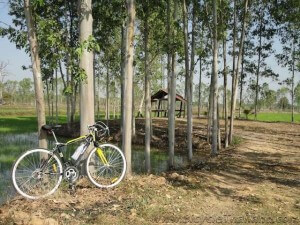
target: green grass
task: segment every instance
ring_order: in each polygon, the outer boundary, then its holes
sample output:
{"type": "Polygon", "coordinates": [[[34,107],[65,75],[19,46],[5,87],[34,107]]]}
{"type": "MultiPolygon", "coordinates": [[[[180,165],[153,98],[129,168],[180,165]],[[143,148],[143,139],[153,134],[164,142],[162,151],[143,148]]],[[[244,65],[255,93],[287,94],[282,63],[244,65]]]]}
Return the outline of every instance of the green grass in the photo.
{"type": "MultiPolygon", "coordinates": [[[[1,126],[0,127],[0,133],[22,133],[33,132],[37,131],[37,117],[35,116],[4,116],[6,117],[1,116],[0,121],[1,126]]],[[[66,121],[66,116],[59,116],[58,118],[58,122],[61,123],[65,123],[66,121]]],[[[51,118],[47,118],[47,122],[49,122],[51,118]]]]}
{"type": "MultiPolygon", "coordinates": [[[[271,122],[291,122],[291,113],[277,112],[261,112],[263,113],[258,113],[257,118],[258,121],[271,122]]],[[[299,113],[296,113],[294,114],[295,122],[300,122],[300,115],[299,113]]],[[[254,114],[252,114],[248,116],[249,121],[250,120],[254,120],[254,114]]],[[[246,118],[245,114],[243,117],[244,118],[246,118]]]]}

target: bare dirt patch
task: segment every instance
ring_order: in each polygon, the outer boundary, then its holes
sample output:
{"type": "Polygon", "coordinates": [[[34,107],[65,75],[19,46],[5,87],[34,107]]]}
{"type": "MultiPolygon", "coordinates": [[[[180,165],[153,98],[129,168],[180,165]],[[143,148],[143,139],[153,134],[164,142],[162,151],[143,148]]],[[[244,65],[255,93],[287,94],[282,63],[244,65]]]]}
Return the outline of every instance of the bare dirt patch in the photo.
{"type": "MultiPolygon", "coordinates": [[[[61,188],[59,192],[46,199],[35,201],[29,201],[19,197],[0,207],[0,224],[188,224],[300,224],[300,124],[269,123],[242,121],[236,121],[235,133],[242,138],[241,144],[221,151],[218,157],[209,158],[209,145],[205,142],[206,126],[205,120],[195,120],[194,137],[195,152],[203,152],[204,163],[200,166],[193,167],[178,171],[171,171],[160,176],[149,176],[137,175],[121,183],[118,187],[108,190],[94,188],[84,179],[79,184],[75,195],[70,194],[65,188],[61,188]]],[[[161,150],[167,150],[167,121],[163,119],[154,120],[154,143],[158,142],[161,150]]],[[[176,127],[177,143],[176,147],[177,151],[185,151],[186,147],[185,136],[185,120],[179,120],[176,127]]],[[[137,139],[143,139],[143,120],[137,121],[137,139]]],[[[118,135],[118,129],[115,125],[114,137],[118,135]]]]}

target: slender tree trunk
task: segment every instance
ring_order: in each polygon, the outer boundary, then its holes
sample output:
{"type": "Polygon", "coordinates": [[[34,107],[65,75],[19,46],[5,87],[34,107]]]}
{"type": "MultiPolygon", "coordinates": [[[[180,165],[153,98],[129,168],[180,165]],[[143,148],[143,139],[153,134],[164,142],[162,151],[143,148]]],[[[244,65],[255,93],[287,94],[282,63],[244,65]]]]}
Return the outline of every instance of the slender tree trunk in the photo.
{"type": "Polygon", "coordinates": [[[125,23],[123,23],[121,29],[121,66],[120,64],[121,70],[121,91],[121,111],[120,115],[121,119],[121,133],[123,129],[124,119],[124,95],[125,77],[125,63],[126,45],[126,30],[125,23]]]}
{"type": "Polygon", "coordinates": [[[233,40],[232,55],[233,59],[232,76],[232,84],[231,101],[230,116],[230,120],[229,139],[229,144],[231,144],[233,135],[233,126],[234,112],[233,107],[234,89],[234,85],[236,72],[236,65],[235,67],[236,61],[236,43],[237,35],[236,31],[237,23],[236,19],[237,15],[236,15],[237,13],[236,0],[233,1],[234,6],[233,17],[234,17],[233,30],[233,40]]]}
{"type": "Polygon", "coordinates": [[[46,89],[47,95],[47,99],[48,113],[48,123],[51,115],[50,98],[49,87],[49,82],[47,78],[45,82],[46,84],[46,89]]]}
{"type": "MultiPolygon", "coordinates": [[[[81,82],[80,95],[80,131],[81,135],[88,133],[88,125],[94,125],[94,88],[93,81],[94,83],[93,68],[93,52],[86,49],[84,49],[82,55],[80,59],[80,66],[86,73],[87,78],[85,82],[81,82]]],[[[80,7],[80,29],[79,35],[80,43],[85,42],[92,34],[93,29],[92,6],[92,0],[82,0],[80,7]]]]}
{"type": "Polygon", "coordinates": [[[147,6],[144,8],[147,8],[145,13],[144,30],[144,49],[145,55],[144,60],[145,80],[144,89],[145,87],[145,165],[146,173],[150,173],[151,171],[150,152],[151,132],[151,127],[150,129],[151,124],[151,120],[150,116],[151,110],[151,104],[150,83],[150,77],[148,65],[149,65],[148,58],[148,36],[149,32],[148,23],[148,10],[147,6]]]}
{"type": "Polygon", "coordinates": [[[198,118],[200,118],[201,110],[201,93],[202,77],[202,59],[200,55],[199,57],[199,86],[198,101],[198,118]]]}
{"type": "Polygon", "coordinates": [[[295,72],[295,43],[293,42],[295,42],[293,39],[292,50],[292,81],[291,79],[292,87],[291,93],[292,97],[292,117],[291,119],[293,124],[294,120],[294,88],[295,72]]]}
{"type": "Polygon", "coordinates": [[[187,137],[188,153],[188,157],[189,161],[191,161],[193,156],[192,143],[192,104],[191,81],[189,65],[189,60],[188,39],[188,24],[187,11],[186,0],[182,0],[183,20],[184,41],[185,61],[185,67],[186,85],[187,105],[187,137]]]}
{"type": "Polygon", "coordinates": [[[130,176],[132,172],[131,162],[131,158],[132,128],[132,103],[133,69],[134,43],[134,34],[135,12],[135,0],[127,0],[127,18],[126,29],[127,27],[126,36],[126,46],[125,69],[125,75],[124,98],[124,116],[122,137],[123,145],[123,151],[124,151],[127,164],[126,177],[130,176]]]}
{"type": "Polygon", "coordinates": [[[240,95],[239,110],[239,118],[241,118],[241,114],[242,102],[243,86],[243,82],[244,74],[243,76],[244,70],[244,51],[242,54],[242,66],[240,80],[240,95]]]}
{"type": "Polygon", "coordinates": [[[105,118],[108,124],[108,120],[110,119],[110,111],[109,107],[110,103],[109,98],[109,82],[110,84],[109,77],[109,70],[107,66],[107,70],[106,83],[106,111],[105,118]]]}
{"type": "Polygon", "coordinates": [[[211,86],[213,95],[212,96],[212,104],[213,102],[212,109],[212,143],[211,154],[214,156],[218,154],[218,48],[217,23],[217,8],[218,8],[217,4],[217,0],[213,0],[213,25],[214,23],[213,30],[213,72],[212,77],[213,75],[211,86]]]}
{"type": "Polygon", "coordinates": [[[258,102],[259,86],[259,77],[260,71],[261,59],[262,37],[262,29],[263,23],[262,25],[263,16],[261,16],[260,20],[259,37],[259,43],[258,56],[257,69],[256,73],[256,77],[255,100],[255,120],[257,120],[257,108],[258,102]]]}
{"type": "Polygon", "coordinates": [[[229,142],[231,145],[233,138],[233,129],[234,115],[236,104],[237,89],[238,85],[239,73],[239,69],[241,62],[242,51],[245,37],[245,31],[247,24],[246,17],[248,9],[248,0],[245,0],[244,10],[243,17],[242,27],[240,43],[239,52],[238,58],[237,67],[235,71],[234,82],[232,92],[233,90],[232,96],[231,109],[230,128],[229,142]]]}
{"type": "MultiPolygon", "coordinates": [[[[212,129],[211,124],[212,126],[212,118],[213,102],[212,98],[213,94],[213,89],[214,88],[210,87],[209,99],[208,101],[207,118],[207,142],[210,143],[211,141],[212,129]]],[[[211,79],[211,85],[213,82],[213,72],[212,70],[211,79]]]]}
{"type": "Polygon", "coordinates": [[[225,148],[229,147],[228,146],[228,112],[227,94],[227,61],[226,56],[227,52],[226,43],[226,38],[224,38],[223,41],[223,60],[224,68],[223,72],[224,78],[224,110],[225,128],[225,148]]]}
{"type": "Polygon", "coordinates": [[[56,97],[55,104],[56,118],[56,126],[58,123],[58,80],[57,73],[57,69],[55,69],[55,79],[56,89],[55,87],[56,95],[55,93],[56,97]]]}
{"type": "MultiPolygon", "coordinates": [[[[132,137],[135,137],[136,135],[135,119],[135,96],[134,92],[135,94],[134,90],[135,86],[134,87],[134,83],[133,81],[132,92],[132,137]]],[[[135,73],[134,71],[133,73],[135,73]]]]}
{"type": "Polygon", "coordinates": [[[217,104],[218,102],[217,107],[217,117],[219,118],[217,118],[218,134],[218,150],[220,150],[222,146],[221,145],[221,136],[220,123],[220,119],[219,121],[220,116],[220,112],[219,108],[220,110],[219,99],[219,95],[218,93],[217,100],[217,104]]]}
{"type": "MultiPolygon", "coordinates": [[[[169,0],[167,2],[167,41],[168,45],[167,60],[168,85],[168,136],[169,144],[168,142],[169,154],[169,158],[168,163],[169,169],[175,168],[174,167],[174,158],[175,138],[175,116],[176,94],[176,86],[175,63],[175,54],[174,49],[171,49],[171,33],[173,37],[173,39],[175,35],[173,27],[171,29],[171,1],[169,0]]],[[[176,6],[175,4],[174,9],[173,20],[177,19],[176,18],[177,10],[177,5],[175,1],[176,6]]]]}
{"type": "Polygon", "coordinates": [[[97,91],[98,95],[97,96],[97,120],[101,119],[100,118],[100,98],[101,94],[100,81],[100,72],[97,77],[97,89],[98,87],[97,91]]]}
{"type": "Polygon", "coordinates": [[[145,92],[143,92],[142,99],[141,99],[138,111],[137,117],[143,117],[143,112],[142,111],[145,98],[145,92]]]}
{"type": "Polygon", "coordinates": [[[36,102],[36,106],[38,121],[38,133],[39,147],[43,148],[47,148],[46,132],[41,129],[41,128],[45,123],[46,125],[45,112],[45,105],[43,92],[43,88],[41,72],[40,65],[40,59],[38,53],[38,48],[39,48],[37,40],[35,27],[32,15],[32,11],[30,3],[30,0],[24,0],[24,9],[26,21],[28,35],[28,39],[30,48],[32,67],[34,82],[36,102]]]}

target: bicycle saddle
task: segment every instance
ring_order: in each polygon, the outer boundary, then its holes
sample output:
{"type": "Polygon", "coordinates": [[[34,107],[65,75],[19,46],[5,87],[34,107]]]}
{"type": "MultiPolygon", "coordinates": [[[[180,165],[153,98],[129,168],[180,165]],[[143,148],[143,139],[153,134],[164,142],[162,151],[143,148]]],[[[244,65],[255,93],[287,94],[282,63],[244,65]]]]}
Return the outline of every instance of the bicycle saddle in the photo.
{"type": "Polygon", "coordinates": [[[60,128],[61,126],[62,125],[57,125],[53,126],[49,125],[43,125],[42,128],[43,130],[50,131],[56,128],[60,128]]]}

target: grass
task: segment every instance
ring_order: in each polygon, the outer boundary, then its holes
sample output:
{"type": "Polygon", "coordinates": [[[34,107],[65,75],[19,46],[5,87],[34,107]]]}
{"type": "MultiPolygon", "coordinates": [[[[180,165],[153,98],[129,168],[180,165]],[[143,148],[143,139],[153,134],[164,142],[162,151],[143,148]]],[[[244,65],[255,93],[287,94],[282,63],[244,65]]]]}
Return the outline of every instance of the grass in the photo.
{"type": "MultiPolygon", "coordinates": [[[[291,122],[291,113],[279,112],[261,112],[263,113],[258,113],[257,118],[258,121],[269,122],[291,122]]],[[[295,122],[300,122],[300,113],[296,113],[294,114],[295,122]]],[[[254,114],[252,114],[248,116],[249,121],[250,120],[254,120],[255,119],[254,114]]],[[[244,118],[246,118],[245,114],[243,117],[244,118]]]]}
{"type": "MultiPolygon", "coordinates": [[[[1,116],[0,121],[1,126],[0,129],[0,133],[22,133],[33,132],[37,131],[37,117],[35,116],[4,116],[6,117],[1,116]]],[[[59,116],[58,118],[58,122],[61,123],[65,123],[66,121],[66,116],[59,116]]],[[[47,117],[47,122],[49,122],[51,118],[47,117]]]]}

